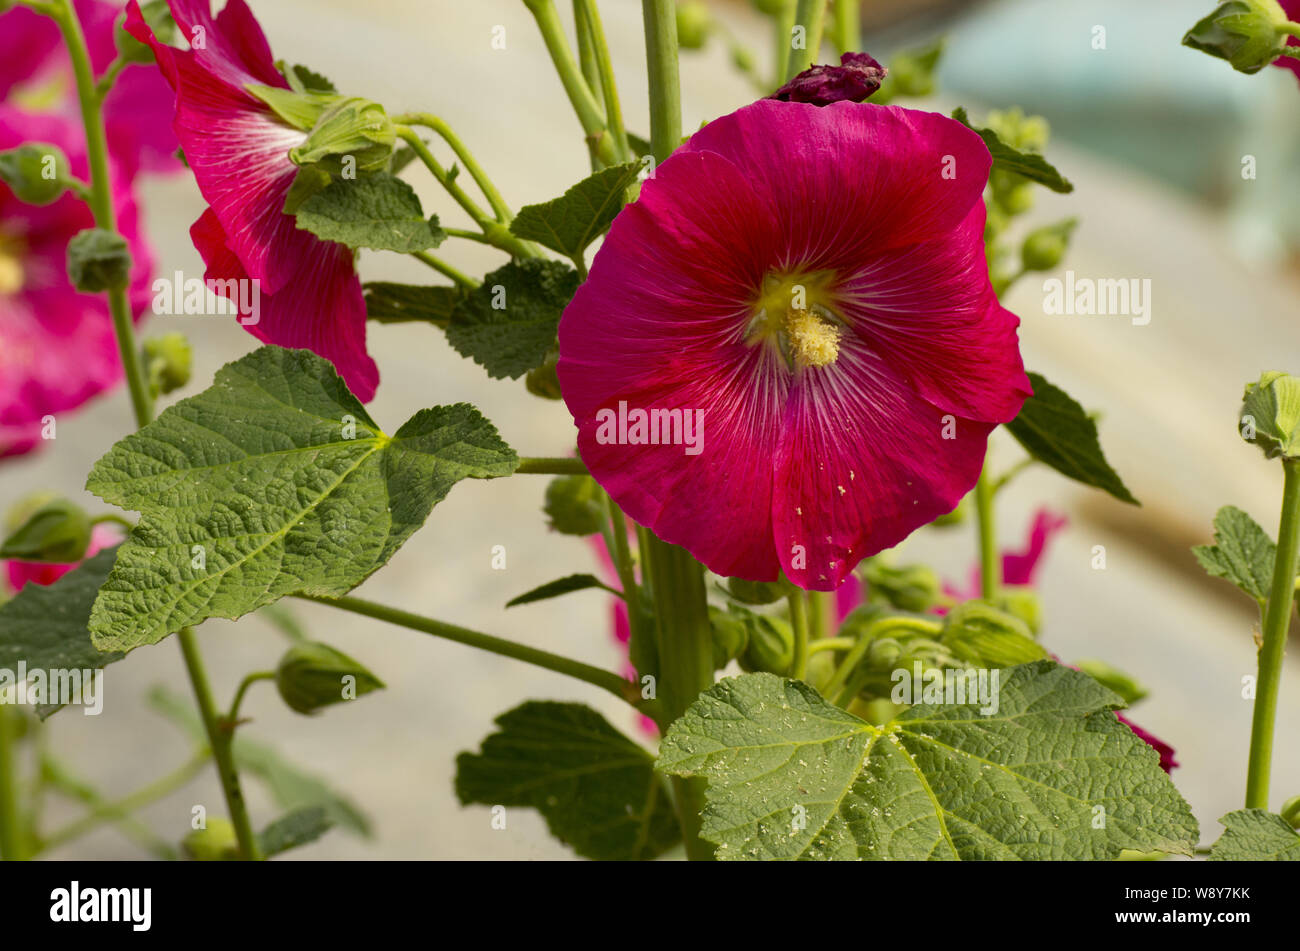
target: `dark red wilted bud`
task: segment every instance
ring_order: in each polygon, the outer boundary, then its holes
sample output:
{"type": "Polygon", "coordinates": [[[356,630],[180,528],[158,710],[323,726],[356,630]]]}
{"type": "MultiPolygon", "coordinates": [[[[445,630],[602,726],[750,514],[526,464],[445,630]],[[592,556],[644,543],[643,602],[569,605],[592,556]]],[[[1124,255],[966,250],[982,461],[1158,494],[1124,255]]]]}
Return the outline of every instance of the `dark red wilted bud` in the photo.
{"type": "Polygon", "coordinates": [[[810,103],[820,107],[839,101],[861,102],[878,90],[887,73],[887,69],[867,53],[849,52],[842,54],[840,66],[818,65],[801,72],[769,98],[781,101],[810,103]]]}

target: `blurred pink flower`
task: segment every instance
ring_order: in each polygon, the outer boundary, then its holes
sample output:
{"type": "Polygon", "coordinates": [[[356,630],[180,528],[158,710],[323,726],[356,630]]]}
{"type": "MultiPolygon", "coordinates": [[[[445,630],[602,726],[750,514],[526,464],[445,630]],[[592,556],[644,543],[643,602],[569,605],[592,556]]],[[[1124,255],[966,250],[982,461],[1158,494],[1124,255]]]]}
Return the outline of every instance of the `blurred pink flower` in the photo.
{"type": "MultiPolygon", "coordinates": [[[[41,585],[52,584],[69,571],[76,567],[78,563],[65,563],[67,564],[27,562],[15,560],[9,560],[4,563],[9,584],[15,592],[20,590],[29,582],[41,585]]],[[[105,523],[94,526],[86,554],[87,558],[122,541],[123,537],[121,528],[105,523]]]]}
{"type": "MultiPolygon", "coordinates": [[[[630,624],[627,605],[624,599],[610,596],[610,629],[614,639],[620,646],[623,653],[622,675],[629,681],[636,682],[638,673],[626,655],[630,638],[630,624]]],[[[618,587],[620,582],[615,565],[602,535],[596,533],[588,538],[596,554],[605,582],[618,587]]],[[[659,731],[657,726],[651,718],[641,715],[639,722],[641,730],[649,736],[657,736],[659,731]]]]}
{"type": "MultiPolygon", "coordinates": [[[[79,115],[71,65],[54,21],[20,6],[0,16],[0,100],[43,112],[56,111],[76,119],[79,115]]],[[[119,76],[104,103],[104,118],[110,149],[128,179],[141,170],[158,173],[180,171],[183,167],[175,155],[178,143],[168,121],[173,111],[174,95],[156,68],[149,64],[129,65],[119,76]]],[[[125,11],[125,4],[94,0],[77,0],[75,6],[85,34],[95,76],[101,75],[116,58],[115,23],[125,11]]]]}
{"type": "MultiPolygon", "coordinates": [[[[1048,543],[1068,525],[1068,518],[1044,508],[1035,513],[1024,548],[1018,551],[1004,551],[1002,557],[1002,584],[1032,586],[1036,581],[1039,564],[1046,551],[1048,543]]],[[[979,564],[972,569],[970,581],[966,589],[961,589],[953,585],[944,584],[944,594],[959,600],[978,599],[981,595],[982,573],[979,564]]]]}
{"type": "Polygon", "coordinates": [[[1016,341],[1018,318],[1000,306],[989,282],[983,239],[990,154],[979,136],[944,115],[841,101],[824,107],[763,99],[707,125],[665,160],[616,220],[560,324],[558,374],[587,468],[629,515],[721,575],[773,582],[781,572],[803,588],[833,591],[862,558],[892,546],[957,503],[976,482],[991,429],[1015,416],[1030,390],[1016,341]],[[681,417],[675,436],[662,434],[673,413],[681,417]],[[645,420],[652,411],[664,420],[648,435],[645,420]]]}
{"type": "MultiPolygon", "coordinates": [[[[68,280],[66,258],[67,243],[78,231],[94,226],[92,214],[82,201],[69,193],[49,206],[35,207],[20,202],[7,187],[0,183],[0,457],[22,454],[40,444],[44,418],[73,410],[120,381],[121,368],[109,310],[103,296],[78,293],[68,280]]],[[[57,144],[68,156],[73,174],[83,179],[89,174],[80,121],[56,115],[33,115],[0,103],[0,150],[12,148],[29,139],[57,144]]],[[[114,164],[114,192],[120,230],[128,242],[134,261],[129,296],[133,315],[138,319],[148,305],[153,256],[139,229],[136,206],[123,171],[114,164]]]]}
{"type": "Polygon", "coordinates": [[[165,78],[177,94],[174,128],[208,208],[191,229],[191,236],[207,267],[206,278],[219,281],[259,281],[260,293],[258,321],[242,324],[255,338],[284,347],[308,349],[332,362],[357,398],[369,402],[378,386],[378,369],[366,350],[366,311],[351,249],[296,228],[296,219],[282,210],[298,169],[287,153],[306,140],[307,134],[284,123],[267,105],[244,88],[250,84],[290,88],[276,66],[263,32],[243,0],[230,0],[214,19],[209,0],[167,0],[183,36],[192,36],[197,27],[205,38],[203,47],[183,50],[159,43],[143,19],[136,0],[128,4],[127,28],[141,41],[151,44],[165,78]]]}
{"type": "MultiPolygon", "coordinates": [[[[1292,71],[1300,81],[1300,59],[1288,56],[1283,56],[1275,60],[1273,65],[1292,71]]],[[[1280,0],[1280,4],[1290,21],[1300,21],[1300,0],[1280,0]]],[[[1300,38],[1290,36],[1287,43],[1288,46],[1300,46],[1300,38]]]]}

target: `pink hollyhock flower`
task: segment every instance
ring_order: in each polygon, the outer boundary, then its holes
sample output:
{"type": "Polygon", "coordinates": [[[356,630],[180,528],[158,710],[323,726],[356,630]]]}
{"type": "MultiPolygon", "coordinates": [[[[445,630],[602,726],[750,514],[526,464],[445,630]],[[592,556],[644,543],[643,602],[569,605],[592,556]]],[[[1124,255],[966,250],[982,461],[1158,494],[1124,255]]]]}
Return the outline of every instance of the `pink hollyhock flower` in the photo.
{"type": "MultiPolygon", "coordinates": [[[[1292,71],[1300,81],[1300,59],[1288,56],[1284,56],[1274,60],[1273,65],[1292,71]]],[[[1300,20],[1300,0],[1280,0],[1280,4],[1289,19],[1294,22],[1300,20]]],[[[1287,46],[1300,46],[1300,38],[1289,36],[1287,42],[1287,46]]]]}
{"type": "MultiPolygon", "coordinates": [[[[141,169],[152,172],[175,172],[183,167],[176,157],[177,141],[167,122],[173,111],[174,95],[157,70],[146,64],[129,65],[118,77],[102,108],[111,152],[129,178],[141,169]]],[[[42,112],[50,102],[70,118],[79,116],[71,65],[54,21],[20,6],[0,16],[0,99],[15,103],[39,102],[42,112]]],[[[115,22],[123,12],[123,6],[103,0],[77,0],[75,7],[84,31],[95,76],[101,75],[116,58],[115,22]]]]}
{"type": "MultiPolygon", "coordinates": [[[[68,193],[49,206],[35,207],[20,202],[7,187],[0,183],[0,458],[27,452],[40,442],[45,417],[73,410],[120,381],[121,367],[108,305],[102,296],[78,293],[68,279],[66,259],[67,242],[79,231],[94,225],[92,214],[83,202],[68,193]]],[[[0,150],[12,148],[30,139],[55,144],[68,155],[73,174],[83,179],[89,174],[80,123],[60,116],[36,116],[0,104],[0,150]]],[[[130,245],[134,266],[128,299],[137,320],[148,304],[153,254],[139,231],[136,207],[127,182],[116,167],[114,192],[120,230],[130,245]]]]}
{"type": "Polygon", "coordinates": [[[210,206],[191,229],[191,236],[207,267],[207,280],[259,281],[259,309],[256,321],[243,324],[258,340],[286,347],[309,349],[332,362],[358,399],[371,400],[378,383],[378,369],[365,349],[366,312],[352,251],[342,244],[322,240],[296,227],[295,218],[282,210],[298,168],[287,156],[290,149],[305,142],[308,134],[284,123],[266,104],[246,89],[250,85],[290,88],[275,65],[264,34],[243,0],[231,0],[215,18],[210,14],[210,0],[167,0],[183,37],[203,35],[203,44],[184,51],[159,43],[143,19],[136,1],[128,4],[127,30],[152,47],[165,78],[177,95],[173,127],[202,194],[210,206]]]}
{"type": "MultiPolygon", "coordinates": [[[[77,566],[79,562],[65,564],[8,560],[5,564],[8,583],[14,591],[20,591],[28,581],[40,585],[50,585],[77,566]]],[[[89,558],[106,548],[112,547],[123,540],[121,528],[105,523],[93,527],[85,558],[89,558]]]]}
{"type": "Polygon", "coordinates": [[[989,282],[982,238],[985,216],[982,196],[992,160],[979,135],[939,114],[841,101],[826,107],[762,100],[707,125],[663,163],[614,223],[559,327],[559,380],[579,432],[580,453],[592,473],[633,519],[689,551],[717,574],[771,582],[782,571],[804,589],[834,590],[862,558],[887,548],[956,505],[977,480],[991,428],[1014,417],[1030,391],[1017,346],[1018,319],[1000,306],[989,282]]]}

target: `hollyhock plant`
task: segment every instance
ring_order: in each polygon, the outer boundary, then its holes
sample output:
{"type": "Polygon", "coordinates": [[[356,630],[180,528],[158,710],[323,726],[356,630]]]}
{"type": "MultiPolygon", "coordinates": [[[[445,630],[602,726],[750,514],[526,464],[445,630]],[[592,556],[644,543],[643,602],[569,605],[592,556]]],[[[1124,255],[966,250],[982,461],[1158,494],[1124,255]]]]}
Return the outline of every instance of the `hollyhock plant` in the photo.
{"type": "MultiPolygon", "coordinates": [[[[69,280],[66,262],[67,244],[80,230],[94,226],[91,212],[83,202],[69,192],[48,206],[37,207],[20,202],[6,185],[0,184],[0,457],[23,454],[39,444],[49,418],[76,408],[121,380],[122,371],[109,310],[102,297],[78,292],[69,280]]],[[[0,150],[12,148],[31,138],[63,148],[75,176],[86,176],[88,165],[78,123],[60,116],[29,114],[0,104],[0,150]]],[[[139,319],[148,305],[153,254],[140,232],[135,201],[125,177],[115,169],[114,192],[120,228],[130,247],[133,261],[129,298],[133,315],[139,319]]]]}
{"type": "Polygon", "coordinates": [[[913,110],[842,102],[825,107],[765,100],[706,125],[662,164],[614,223],[584,283],[561,318],[558,373],[566,402],[579,428],[580,454],[594,476],[631,517],[721,574],[771,582],[781,571],[802,588],[833,591],[862,558],[887,548],[956,505],[977,481],[991,428],[1014,417],[1030,391],[1018,350],[1016,317],[1000,306],[989,282],[982,240],[990,156],[980,137],[952,119],[913,110]]]}
{"type": "MultiPolygon", "coordinates": [[[[1289,70],[1295,74],[1298,81],[1300,81],[1300,59],[1289,56],[1282,56],[1275,60],[1273,65],[1289,70]]],[[[1281,6],[1290,21],[1300,21],[1300,0],[1279,0],[1281,6]]],[[[1290,36],[1287,41],[1287,45],[1291,47],[1300,46],[1300,37],[1290,36]]]]}
{"type": "Polygon", "coordinates": [[[240,323],[259,340],[285,347],[309,349],[331,361],[354,393],[365,402],[374,397],[379,372],[366,350],[366,311],[351,249],[296,228],[295,217],[284,212],[286,198],[299,170],[287,153],[307,140],[307,133],[288,124],[248,87],[290,88],[275,64],[264,34],[243,0],[232,0],[213,18],[209,0],[169,0],[169,6],[183,36],[203,35],[203,42],[183,51],[157,41],[134,0],[128,6],[127,30],[154,50],[159,66],[177,97],[173,127],[208,208],[191,228],[191,236],[206,265],[208,281],[259,281],[258,313],[241,316],[240,323]]]}
{"type": "MultiPolygon", "coordinates": [[[[139,171],[171,174],[184,168],[176,156],[177,140],[167,120],[173,112],[174,95],[156,68],[146,64],[130,64],[123,69],[105,98],[103,108],[107,136],[113,157],[129,178],[139,171]]],[[[76,117],[79,111],[72,90],[72,69],[55,24],[50,19],[20,6],[0,16],[0,99],[76,117]]],[[[97,77],[103,76],[118,55],[115,32],[125,6],[103,0],[80,0],[74,5],[86,37],[92,68],[97,77]]]]}

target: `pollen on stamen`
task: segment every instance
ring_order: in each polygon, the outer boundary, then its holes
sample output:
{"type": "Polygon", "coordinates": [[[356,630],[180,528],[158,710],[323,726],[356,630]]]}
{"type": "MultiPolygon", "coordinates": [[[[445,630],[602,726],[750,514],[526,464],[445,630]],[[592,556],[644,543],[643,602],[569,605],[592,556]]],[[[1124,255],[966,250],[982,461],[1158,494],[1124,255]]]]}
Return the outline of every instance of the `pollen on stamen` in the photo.
{"type": "Polygon", "coordinates": [[[838,358],[841,330],[817,315],[805,310],[790,310],[786,317],[786,332],[792,354],[799,367],[819,367],[829,365],[838,358]]]}

